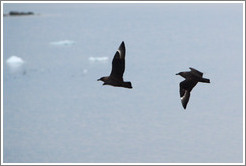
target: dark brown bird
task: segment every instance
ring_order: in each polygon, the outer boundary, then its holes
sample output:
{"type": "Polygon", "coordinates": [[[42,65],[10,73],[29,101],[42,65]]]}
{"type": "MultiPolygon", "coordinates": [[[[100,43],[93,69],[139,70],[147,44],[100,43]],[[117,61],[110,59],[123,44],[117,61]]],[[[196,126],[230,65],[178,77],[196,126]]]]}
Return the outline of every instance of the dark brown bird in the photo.
{"type": "Polygon", "coordinates": [[[131,82],[124,82],[123,78],[123,74],[125,70],[125,46],[124,41],[123,41],[116,52],[112,61],[112,68],[110,76],[101,77],[101,78],[96,81],[102,81],[104,82],[103,85],[109,85],[118,87],[131,88],[132,88],[131,82]]]}
{"type": "Polygon", "coordinates": [[[206,78],[203,78],[203,73],[195,69],[190,67],[190,69],[191,71],[184,72],[180,72],[175,75],[179,75],[185,78],[185,80],[181,82],[180,81],[179,87],[180,85],[180,95],[182,104],[185,110],[188,103],[190,97],[190,93],[195,86],[198,82],[209,83],[210,83],[210,80],[206,78]]]}

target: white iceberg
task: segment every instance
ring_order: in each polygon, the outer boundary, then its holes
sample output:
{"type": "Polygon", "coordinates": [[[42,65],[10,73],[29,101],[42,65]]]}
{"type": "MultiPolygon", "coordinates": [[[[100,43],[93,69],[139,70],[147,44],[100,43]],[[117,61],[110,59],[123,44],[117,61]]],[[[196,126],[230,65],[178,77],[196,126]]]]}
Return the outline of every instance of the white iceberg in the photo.
{"type": "Polygon", "coordinates": [[[87,59],[91,62],[107,62],[108,61],[108,57],[90,57],[87,59]]]}
{"type": "Polygon", "coordinates": [[[23,64],[25,63],[23,59],[17,56],[12,56],[6,60],[7,66],[9,67],[10,71],[10,72],[14,73],[19,71],[23,71],[24,73],[23,64]]]}
{"type": "Polygon", "coordinates": [[[75,42],[71,40],[60,40],[62,41],[58,41],[50,42],[51,45],[62,46],[66,46],[73,45],[75,42]]]}

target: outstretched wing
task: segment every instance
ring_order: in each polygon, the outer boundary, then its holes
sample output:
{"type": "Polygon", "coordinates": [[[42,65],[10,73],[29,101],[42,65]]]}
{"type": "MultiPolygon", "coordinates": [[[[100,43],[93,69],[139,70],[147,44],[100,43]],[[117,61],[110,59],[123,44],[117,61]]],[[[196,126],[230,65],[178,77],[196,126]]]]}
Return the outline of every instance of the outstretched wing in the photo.
{"type": "Polygon", "coordinates": [[[125,45],[123,40],[121,44],[118,49],[118,50],[120,54],[120,57],[123,59],[125,59],[125,45]]]}
{"type": "Polygon", "coordinates": [[[201,77],[203,76],[203,73],[191,67],[190,68],[190,69],[192,73],[201,77]]]}
{"type": "Polygon", "coordinates": [[[197,83],[197,81],[195,81],[187,79],[188,80],[185,80],[181,82],[180,83],[180,96],[182,104],[184,108],[185,110],[188,103],[190,97],[190,93],[193,88],[197,83]]]}
{"type": "Polygon", "coordinates": [[[185,92],[183,96],[182,98],[181,96],[181,102],[185,110],[188,103],[190,96],[190,92],[186,90],[183,92],[185,92]]]}
{"type": "Polygon", "coordinates": [[[125,46],[124,42],[122,42],[114,56],[113,60],[112,61],[112,70],[110,76],[111,76],[117,79],[122,79],[125,68],[125,46]]]}

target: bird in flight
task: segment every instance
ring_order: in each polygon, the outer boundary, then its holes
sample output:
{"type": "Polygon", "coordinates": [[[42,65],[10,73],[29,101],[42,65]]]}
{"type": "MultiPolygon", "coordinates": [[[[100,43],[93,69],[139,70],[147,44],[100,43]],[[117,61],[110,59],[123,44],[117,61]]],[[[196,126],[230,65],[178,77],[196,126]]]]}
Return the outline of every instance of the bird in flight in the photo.
{"type": "Polygon", "coordinates": [[[179,75],[185,78],[185,80],[181,82],[180,81],[179,87],[180,85],[180,91],[179,89],[182,104],[185,110],[188,103],[190,96],[190,94],[192,90],[196,85],[198,82],[209,83],[210,83],[210,80],[206,78],[203,78],[203,73],[191,67],[189,69],[192,71],[180,72],[175,75],[179,75]]]}
{"type": "Polygon", "coordinates": [[[115,54],[113,59],[112,62],[112,68],[111,72],[109,76],[102,77],[96,81],[102,81],[104,82],[103,85],[109,85],[118,87],[131,88],[132,88],[131,82],[124,82],[123,77],[123,76],[125,69],[125,51],[126,53],[124,41],[122,41],[122,42],[115,54]]]}

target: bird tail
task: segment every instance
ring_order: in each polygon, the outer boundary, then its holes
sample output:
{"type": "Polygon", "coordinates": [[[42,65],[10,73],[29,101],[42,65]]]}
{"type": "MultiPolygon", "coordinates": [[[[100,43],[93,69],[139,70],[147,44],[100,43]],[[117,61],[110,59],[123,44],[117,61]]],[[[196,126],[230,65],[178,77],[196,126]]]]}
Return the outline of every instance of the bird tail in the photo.
{"type": "Polygon", "coordinates": [[[200,82],[209,83],[210,83],[210,79],[204,78],[203,77],[200,81],[200,82]]]}
{"type": "Polygon", "coordinates": [[[128,88],[132,88],[131,82],[123,82],[123,87],[128,88]]]}

